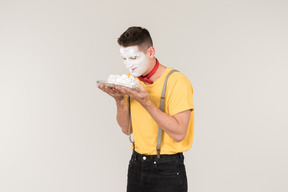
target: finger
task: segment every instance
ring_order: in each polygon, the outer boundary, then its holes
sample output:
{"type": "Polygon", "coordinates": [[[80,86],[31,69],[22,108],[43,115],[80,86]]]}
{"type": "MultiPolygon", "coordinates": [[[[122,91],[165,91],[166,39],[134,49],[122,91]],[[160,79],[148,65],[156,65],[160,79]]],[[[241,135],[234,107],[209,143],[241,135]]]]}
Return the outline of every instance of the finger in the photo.
{"type": "Polygon", "coordinates": [[[121,91],[123,94],[126,94],[132,98],[136,99],[137,101],[136,97],[137,99],[141,94],[139,91],[123,87],[122,86],[121,91]]]}
{"type": "Polygon", "coordinates": [[[103,85],[98,85],[96,86],[100,89],[103,89],[103,85]]]}
{"type": "Polygon", "coordinates": [[[126,91],[122,88],[124,87],[116,86],[115,89],[116,90],[120,93],[125,94],[126,94],[126,91]]]}
{"type": "Polygon", "coordinates": [[[98,88],[105,92],[106,92],[105,89],[105,87],[100,85],[99,87],[98,85],[98,88]]]}
{"type": "Polygon", "coordinates": [[[132,93],[133,95],[133,91],[130,91],[132,90],[124,87],[117,87],[117,90],[123,94],[126,94],[131,96],[132,93]]]}
{"type": "Polygon", "coordinates": [[[106,89],[108,90],[104,90],[104,92],[113,97],[116,97],[120,94],[118,94],[112,90],[106,89]]]}
{"type": "Polygon", "coordinates": [[[111,90],[113,93],[118,94],[123,94],[115,87],[114,86],[111,90]]]}
{"type": "Polygon", "coordinates": [[[112,87],[108,87],[110,88],[106,89],[107,93],[115,95],[118,94],[118,93],[119,92],[112,87]]]}
{"type": "Polygon", "coordinates": [[[99,86],[99,87],[102,91],[107,93],[110,94],[111,92],[111,88],[109,86],[101,85],[103,86],[99,86]]]}

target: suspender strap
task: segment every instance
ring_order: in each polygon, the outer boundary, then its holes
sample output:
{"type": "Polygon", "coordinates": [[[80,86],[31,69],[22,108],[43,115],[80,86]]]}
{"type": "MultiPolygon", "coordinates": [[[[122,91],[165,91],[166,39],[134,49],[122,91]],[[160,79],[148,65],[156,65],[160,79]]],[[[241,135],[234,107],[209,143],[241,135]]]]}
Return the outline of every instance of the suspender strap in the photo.
{"type": "MultiPolygon", "coordinates": [[[[168,77],[174,72],[178,71],[174,69],[170,71],[166,77],[165,81],[163,85],[161,97],[160,102],[160,110],[162,110],[164,112],[165,97],[167,84],[168,77]]],[[[162,130],[159,126],[158,128],[157,145],[156,149],[157,151],[157,158],[160,158],[160,154],[161,142],[162,134],[162,130]]]]}
{"type": "Polygon", "coordinates": [[[128,96],[128,103],[129,117],[129,126],[128,130],[129,138],[130,141],[133,145],[133,150],[135,150],[135,143],[133,139],[132,141],[131,134],[131,128],[132,124],[131,120],[132,122],[131,115],[131,109],[130,104],[131,106],[130,101],[130,96],[128,96]]]}

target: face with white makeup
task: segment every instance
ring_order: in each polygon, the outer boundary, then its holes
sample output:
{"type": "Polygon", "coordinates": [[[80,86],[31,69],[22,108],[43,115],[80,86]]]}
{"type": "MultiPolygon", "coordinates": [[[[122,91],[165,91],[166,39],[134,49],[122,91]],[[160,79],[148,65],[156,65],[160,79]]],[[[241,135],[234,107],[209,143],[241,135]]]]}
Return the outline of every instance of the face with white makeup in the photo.
{"type": "Polygon", "coordinates": [[[120,51],[120,53],[123,59],[124,59],[124,63],[127,69],[128,69],[132,76],[137,77],[138,77],[145,73],[147,70],[149,66],[150,61],[148,55],[143,52],[139,50],[138,46],[133,46],[125,47],[121,46],[120,51]]]}

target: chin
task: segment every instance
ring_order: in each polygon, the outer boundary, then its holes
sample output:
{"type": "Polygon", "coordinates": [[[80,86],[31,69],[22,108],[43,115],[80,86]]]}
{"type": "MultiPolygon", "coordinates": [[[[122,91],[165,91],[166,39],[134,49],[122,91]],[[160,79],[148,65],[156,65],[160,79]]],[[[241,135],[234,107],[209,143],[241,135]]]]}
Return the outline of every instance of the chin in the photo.
{"type": "Polygon", "coordinates": [[[130,71],[131,75],[135,77],[137,77],[141,76],[141,74],[133,72],[130,71]]]}
{"type": "Polygon", "coordinates": [[[131,74],[132,76],[137,77],[141,76],[142,75],[135,74],[131,74]]]}

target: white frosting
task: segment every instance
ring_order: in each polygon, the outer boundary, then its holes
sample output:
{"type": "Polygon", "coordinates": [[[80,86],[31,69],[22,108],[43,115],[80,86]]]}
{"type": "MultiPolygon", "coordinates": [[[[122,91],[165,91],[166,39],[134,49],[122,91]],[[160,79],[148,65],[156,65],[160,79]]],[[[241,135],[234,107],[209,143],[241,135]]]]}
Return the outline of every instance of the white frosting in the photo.
{"type": "Polygon", "coordinates": [[[138,47],[139,46],[130,46],[128,47],[121,47],[120,49],[120,53],[124,60],[124,63],[126,67],[129,71],[134,77],[138,77],[144,74],[147,70],[149,66],[149,59],[145,54],[145,53],[139,50],[138,47]]]}
{"type": "Polygon", "coordinates": [[[139,80],[134,78],[133,76],[128,77],[127,75],[123,74],[123,75],[119,76],[121,75],[109,75],[108,78],[108,83],[110,83],[120,85],[126,86],[131,88],[135,88],[139,87],[139,80]]]}

